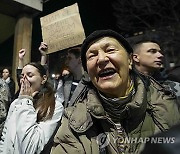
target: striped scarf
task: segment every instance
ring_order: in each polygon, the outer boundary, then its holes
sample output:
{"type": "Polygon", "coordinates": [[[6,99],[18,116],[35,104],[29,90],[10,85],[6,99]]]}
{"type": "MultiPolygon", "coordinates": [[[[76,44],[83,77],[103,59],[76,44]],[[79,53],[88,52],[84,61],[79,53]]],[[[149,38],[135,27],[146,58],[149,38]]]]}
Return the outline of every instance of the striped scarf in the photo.
{"type": "Polygon", "coordinates": [[[116,130],[117,128],[117,133],[118,133],[116,142],[118,151],[123,154],[124,153],[129,149],[129,145],[128,144],[123,142],[127,136],[127,135],[124,129],[121,125],[120,121],[125,118],[128,114],[126,114],[126,104],[131,101],[132,97],[135,92],[133,84],[132,83],[129,92],[129,94],[127,96],[119,98],[108,98],[103,95],[99,92],[100,97],[103,101],[102,106],[103,104],[104,109],[107,113],[110,118],[115,122],[116,130]]]}

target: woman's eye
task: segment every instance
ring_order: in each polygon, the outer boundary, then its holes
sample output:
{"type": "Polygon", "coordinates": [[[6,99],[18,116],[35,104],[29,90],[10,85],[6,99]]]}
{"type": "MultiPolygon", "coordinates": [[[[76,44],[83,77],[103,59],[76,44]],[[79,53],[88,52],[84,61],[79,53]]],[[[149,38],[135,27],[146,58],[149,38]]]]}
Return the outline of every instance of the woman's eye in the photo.
{"type": "Polygon", "coordinates": [[[107,52],[114,52],[115,49],[113,48],[109,48],[108,47],[107,52]]]}
{"type": "Polygon", "coordinates": [[[90,59],[96,56],[96,54],[90,54],[88,57],[88,59],[90,59]]]}
{"type": "Polygon", "coordinates": [[[34,75],[31,73],[27,73],[28,78],[29,77],[32,77],[34,75]]]}

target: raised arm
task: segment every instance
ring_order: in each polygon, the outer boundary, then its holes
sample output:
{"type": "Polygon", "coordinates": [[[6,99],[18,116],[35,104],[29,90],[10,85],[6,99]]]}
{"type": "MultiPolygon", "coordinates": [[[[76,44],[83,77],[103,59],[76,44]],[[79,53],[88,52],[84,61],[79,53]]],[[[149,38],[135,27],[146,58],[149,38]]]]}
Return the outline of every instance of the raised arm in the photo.
{"type": "Polygon", "coordinates": [[[39,49],[39,50],[41,54],[41,65],[46,65],[47,59],[47,53],[46,55],[48,47],[48,46],[45,42],[41,42],[39,49]]]}
{"type": "Polygon", "coordinates": [[[18,69],[22,69],[24,66],[24,57],[26,53],[26,49],[22,49],[20,50],[19,51],[19,60],[18,69]]]}

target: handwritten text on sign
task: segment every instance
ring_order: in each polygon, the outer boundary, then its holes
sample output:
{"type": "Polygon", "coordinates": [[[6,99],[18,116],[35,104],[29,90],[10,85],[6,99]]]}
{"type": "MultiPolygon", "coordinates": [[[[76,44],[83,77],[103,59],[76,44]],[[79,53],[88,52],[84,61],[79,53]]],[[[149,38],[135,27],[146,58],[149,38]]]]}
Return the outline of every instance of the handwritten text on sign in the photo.
{"type": "Polygon", "coordinates": [[[56,52],[57,51],[74,46],[81,44],[85,38],[84,30],[82,25],[80,17],[77,3],[75,3],[75,4],[68,7],[66,7],[60,10],[41,18],[42,33],[43,37],[43,41],[48,44],[48,53],[56,52]]]}

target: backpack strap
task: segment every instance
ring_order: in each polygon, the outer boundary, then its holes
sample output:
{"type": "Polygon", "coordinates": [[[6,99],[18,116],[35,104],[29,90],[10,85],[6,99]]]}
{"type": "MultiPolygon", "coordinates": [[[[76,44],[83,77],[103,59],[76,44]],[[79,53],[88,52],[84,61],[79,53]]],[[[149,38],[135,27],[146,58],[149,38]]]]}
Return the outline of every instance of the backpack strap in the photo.
{"type": "Polygon", "coordinates": [[[89,78],[87,74],[84,74],[82,78],[76,88],[69,102],[67,107],[72,106],[78,101],[84,100],[82,99],[85,97],[86,93],[88,90],[88,85],[85,83],[89,81],[89,78]]]}

